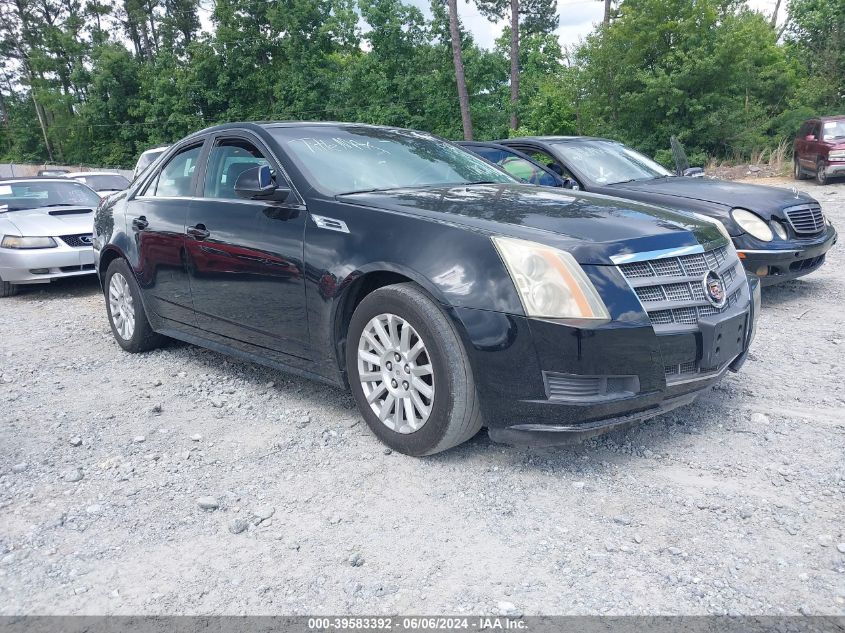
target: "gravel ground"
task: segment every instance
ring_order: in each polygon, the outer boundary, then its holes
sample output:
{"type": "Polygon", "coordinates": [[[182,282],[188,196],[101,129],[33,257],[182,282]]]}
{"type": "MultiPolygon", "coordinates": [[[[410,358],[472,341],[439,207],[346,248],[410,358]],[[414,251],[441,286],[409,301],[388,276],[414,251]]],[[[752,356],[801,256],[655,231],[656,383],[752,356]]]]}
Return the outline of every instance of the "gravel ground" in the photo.
{"type": "MultiPolygon", "coordinates": [[[[145,355],[125,355],[112,340],[96,280],[79,280],[27,291],[0,306],[0,614],[313,614],[317,613],[586,614],[845,614],[845,387],[844,249],[840,243],[819,273],[763,293],[764,311],[749,363],[694,405],[622,432],[563,449],[521,449],[492,444],[483,432],[465,446],[421,460],[386,451],[369,432],[346,392],[177,343],[145,355]]],[[[806,184],[838,226],[845,227],[845,183],[820,188],[806,184]]]]}

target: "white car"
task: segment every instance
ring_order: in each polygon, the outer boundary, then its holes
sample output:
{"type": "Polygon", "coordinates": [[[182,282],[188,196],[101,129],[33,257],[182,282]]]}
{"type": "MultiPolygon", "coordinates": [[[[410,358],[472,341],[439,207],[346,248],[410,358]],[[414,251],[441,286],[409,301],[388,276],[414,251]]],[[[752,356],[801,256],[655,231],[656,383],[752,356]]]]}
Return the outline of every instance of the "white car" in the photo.
{"type": "Polygon", "coordinates": [[[145,151],[140,155],[135,167],[133,174],[133,181],[151,164],[167,150],[170,147],[166,145],[149,149],[145,151]]]}
{"type": "Polygon", "coordinates": [[[97,193],[101,197],[105,197],[112,193],[125,190],[131,184],[129,180],[120,174],[114,172],[100,171],[91,171],[87,172],[79,172],[69,173],[64,177],[74,179],[87,185],[97,193]]]}
{"type": "Polygon", "coordinates": [[[0,180],[0,297],[15,295],[20,284],[47,283],[54,279],[95,273],[92,240],[94,211],[100,202],[100,197],[86,185],[68,178],[22,178],[16,179],[0,180]]]}

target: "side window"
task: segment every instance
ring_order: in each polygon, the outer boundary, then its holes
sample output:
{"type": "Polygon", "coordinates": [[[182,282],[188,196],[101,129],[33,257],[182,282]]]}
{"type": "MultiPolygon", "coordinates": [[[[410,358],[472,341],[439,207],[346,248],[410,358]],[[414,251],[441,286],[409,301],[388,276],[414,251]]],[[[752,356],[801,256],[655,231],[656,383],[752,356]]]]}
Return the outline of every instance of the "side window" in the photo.
{"type": "Polygon", "coordinates": [[[573,174],[553,157],[549,154],[542,150],[531,148],[517,148],[521,151],[537,162],[543,165],[563,178],[567,178],[572,180],[576,180],[573,174]]]}
{"type": "Polygon", "coordinates": [[[172,157],[169,161],[145,188],[141,195],[145,196],[166,197],[188,197],[192,196],[191,183],[202,148],[202,143],[182,150],[172,157]]]}
{"type": "Polygon", "coordinates": [[[506,154],[501,150],[494,148],[478,146],[472,146],[468,148],[468,150],[475,153],[489,161],[495,164],[500,164],[503,157],[506,154]]]}
{"type": "Polygon", "coordinates": [[[269,162],[254,144],[244,139],[236,138],[222,139],[217,141],[209,156],[204,187],[204,197],[214,198],[233,199],[238,198],[235,192],[235,184],[239,176],[245,171],[258,165],[269,165],[269,162]]]}
{"type": "Polygon", "coordinates": [[[815,123],[813,126],[811,133],[815,136],[816,140],[820,140],[821,138],[821,123],[815,123]]]}

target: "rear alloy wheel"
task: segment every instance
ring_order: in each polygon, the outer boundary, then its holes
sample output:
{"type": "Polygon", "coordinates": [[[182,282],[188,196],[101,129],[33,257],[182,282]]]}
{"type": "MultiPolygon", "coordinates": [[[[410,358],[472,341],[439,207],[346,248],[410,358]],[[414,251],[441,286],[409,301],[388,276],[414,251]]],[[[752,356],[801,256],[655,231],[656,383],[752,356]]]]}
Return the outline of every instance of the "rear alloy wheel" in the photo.
{"type": "Polygon", "coordinates": [[[794,166],[793,173],[794,179],[799,180],[805,180],[806,178],[803,170],[800,165],[798,158],[796,157],[794,160],[794,166]]]}
{"type": "Polygon", "coordinates": [[[828,184],[828,180],[824,163],[822,160],[818,160],[816,167],[816,182],[820,185],[824,185],[828,184]]]}
{"type": "Polygon", "coordinates": [[[347,372],[354,397],[369,427],[386,445],[405,454],[419,456],[440,452],[468,440],[481,428],[482,420],[472,372],[463,347],[450,321],[439,307],[414,284],[404,283],[381,288],[366,296],[356,309],[350,322],[347,347],[347,372]]]}
{"type": "Polygon", "coordinates": [[[104,281],[107,313],[113,334],[118,343],[124,350],[134,353],[150,350],[160,345],[163,337],[153,331],[146,316],[140,297],[140,291],[131,270],[125,260],[117,259],[110,263],[104,281]]]}

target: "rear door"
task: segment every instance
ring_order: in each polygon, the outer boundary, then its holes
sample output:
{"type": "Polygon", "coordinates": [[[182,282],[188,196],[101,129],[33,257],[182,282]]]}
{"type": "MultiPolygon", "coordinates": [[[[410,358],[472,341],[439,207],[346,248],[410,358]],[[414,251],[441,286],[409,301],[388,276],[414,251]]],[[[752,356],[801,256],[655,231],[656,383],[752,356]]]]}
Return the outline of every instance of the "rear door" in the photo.
{"type": "Polygon", "coordinates": [[[193,301],[199,327],[225,337],[304,358],[308,357],[308,340],[303,263],[303,241],[306,216],[304,206],[293,190],[285,202],[241,199],[235,192],[235,182],[242,171],[267,163],[285,186],[283,172],[261,140],[246,132],[228,132],[216,135],[211,142],[207,158],[204,162],[199,190],[201,197],[189,210],[186,248],[193,301]]]}
{"type": "Polygon", "coordinates": [[[204,140],[194,140],[180,147],[142,186],[137,195],[126,203],[127,231],[134,235],[137,249],[136,275],[152,309],[158,316],[187,325],[195,325],[191,295],[185,264],[185,224],[189,208],[194,197],[197,180],[197,167],[203,154],[204,140]]]}

